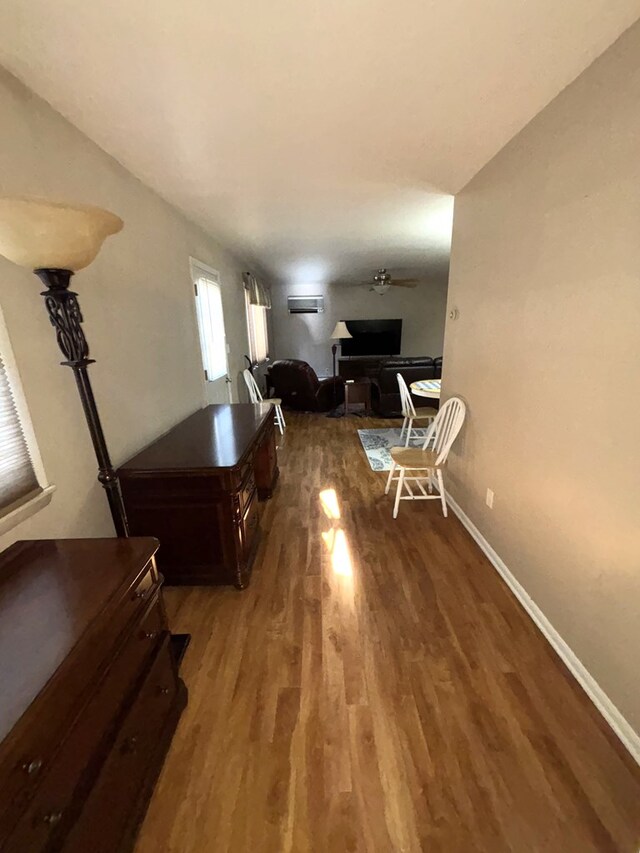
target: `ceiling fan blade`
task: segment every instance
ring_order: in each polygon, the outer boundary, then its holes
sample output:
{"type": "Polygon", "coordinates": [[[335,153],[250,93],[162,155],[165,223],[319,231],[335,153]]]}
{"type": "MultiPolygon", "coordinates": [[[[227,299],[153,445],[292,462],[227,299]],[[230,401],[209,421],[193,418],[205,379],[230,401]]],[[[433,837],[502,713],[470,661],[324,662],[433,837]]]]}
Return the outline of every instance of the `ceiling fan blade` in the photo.
{"type": "Polygon", "coordinates": [[[420,283],[416,280],[410,279],[397,279],[390,282],[391,286],[405,287],[410,288],[414,288],[420,283]]]}

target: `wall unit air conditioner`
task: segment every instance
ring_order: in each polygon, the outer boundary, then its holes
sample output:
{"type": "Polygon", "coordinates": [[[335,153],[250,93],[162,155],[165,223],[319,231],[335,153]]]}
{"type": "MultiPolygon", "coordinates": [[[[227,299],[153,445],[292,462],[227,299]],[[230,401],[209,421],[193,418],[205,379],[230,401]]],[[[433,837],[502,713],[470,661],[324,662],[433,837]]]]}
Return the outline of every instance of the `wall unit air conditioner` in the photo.
{"type": "Polygon", "coordinates": [[[324,298],[321,294],[317,296],[287,296],[287,303],[289,314],[315,314],[324,312],[324,298]]]}

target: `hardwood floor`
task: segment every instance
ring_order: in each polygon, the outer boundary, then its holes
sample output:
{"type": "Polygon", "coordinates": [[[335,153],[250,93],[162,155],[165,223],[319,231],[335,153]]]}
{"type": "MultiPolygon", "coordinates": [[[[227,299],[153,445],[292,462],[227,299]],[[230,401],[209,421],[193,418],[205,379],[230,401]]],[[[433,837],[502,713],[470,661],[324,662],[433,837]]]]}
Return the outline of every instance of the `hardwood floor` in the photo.
{"type": "Polygon", "coordinates": [[[172,629],[194,634],[182,670],[191,695],[139,837],[136,853],[263,853],[315,851],[444,851],[637,852],[640,839],[640,773],[454,515],[444,520],[438,502],[403,502],[398,520],[391,520],[392,498],[383,496],[385,475],[371,471],[358,441],[357,428],[392,425],[388,422],[288,414],[285,440],[280,452],[281,482],[265,512],[263,538],[249,590],[218,588],[168,589],[166,595],[172,629]]]}

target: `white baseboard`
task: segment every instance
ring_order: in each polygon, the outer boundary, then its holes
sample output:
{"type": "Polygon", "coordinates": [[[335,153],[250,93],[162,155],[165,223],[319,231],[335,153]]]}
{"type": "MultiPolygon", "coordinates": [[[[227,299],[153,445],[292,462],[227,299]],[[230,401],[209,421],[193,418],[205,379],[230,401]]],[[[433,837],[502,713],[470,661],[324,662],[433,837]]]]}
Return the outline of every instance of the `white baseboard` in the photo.
{"type": "Polygon", "coordinates": [[[595,680],[586,668],[511,572],[507,566],[456,502],[447,492],[447,503],[498,572],[567,667],[636,762],[640,765],[640,734],[636,732],[595,680]]]}

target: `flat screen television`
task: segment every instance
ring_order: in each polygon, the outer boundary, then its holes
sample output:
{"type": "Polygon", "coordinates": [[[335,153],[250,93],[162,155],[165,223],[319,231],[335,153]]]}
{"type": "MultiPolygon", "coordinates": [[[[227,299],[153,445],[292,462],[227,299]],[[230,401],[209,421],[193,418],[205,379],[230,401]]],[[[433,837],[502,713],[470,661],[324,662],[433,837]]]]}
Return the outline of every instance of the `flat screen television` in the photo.
{"type": "Polygon", "coordinates": [[[383,320],[346,320],[346,326],[353,338],[341,340],[341,354],[348,357],[355,356],[384,356],[397,355],[401,352],[402,319],[387,319],[383,320]]]}

